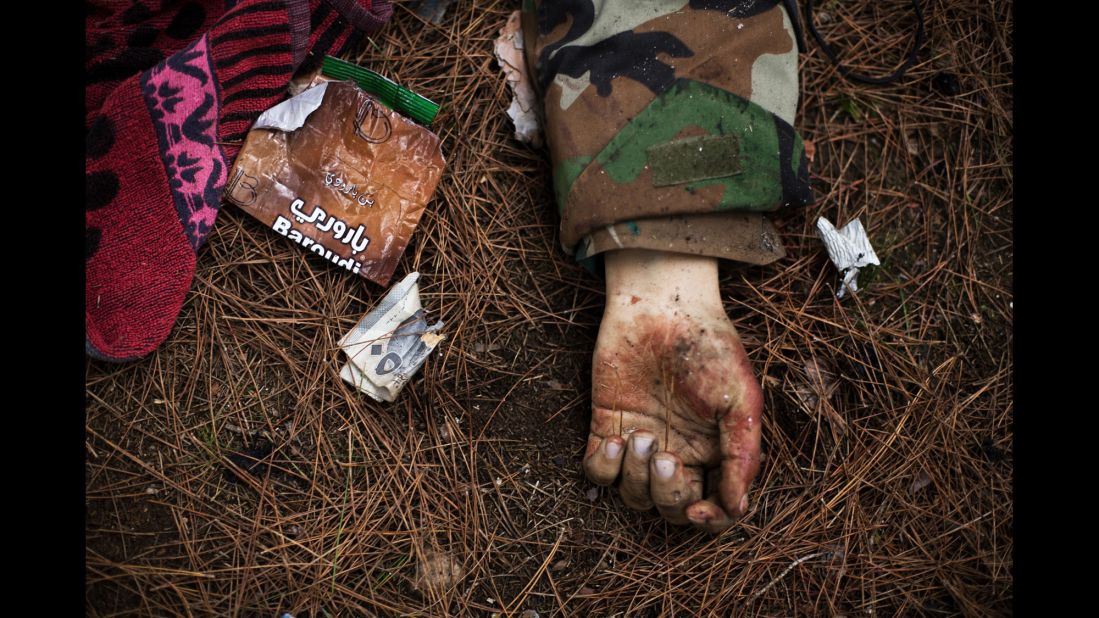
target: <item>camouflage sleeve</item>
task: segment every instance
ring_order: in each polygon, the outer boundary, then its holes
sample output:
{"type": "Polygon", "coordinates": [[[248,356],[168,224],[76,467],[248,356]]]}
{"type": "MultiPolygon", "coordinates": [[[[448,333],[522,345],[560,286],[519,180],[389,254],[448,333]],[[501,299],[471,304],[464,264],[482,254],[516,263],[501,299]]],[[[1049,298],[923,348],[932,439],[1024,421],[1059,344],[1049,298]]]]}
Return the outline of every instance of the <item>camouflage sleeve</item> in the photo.
{"type": "Polygon", "coordinates": [[[782,257],[782,245],[763,212],[811,202],[803,142],[792,126],[798,100],[797,47],[790,17],[777,0],[524,0],[524,35],[527,57],[544,104],[546,138],[550,148],[563,245],[581,259],[609,249],[633,247],[687,252],[764,263],[782,257]]]}

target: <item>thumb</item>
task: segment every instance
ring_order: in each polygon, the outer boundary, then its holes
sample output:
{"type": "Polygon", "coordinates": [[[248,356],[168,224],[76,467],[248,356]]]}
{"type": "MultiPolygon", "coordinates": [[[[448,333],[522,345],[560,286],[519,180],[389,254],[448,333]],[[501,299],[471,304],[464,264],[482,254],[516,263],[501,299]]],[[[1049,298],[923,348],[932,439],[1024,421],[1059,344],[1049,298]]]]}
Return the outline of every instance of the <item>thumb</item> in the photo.
{"type": "Polygon", "coordinates": [[[760,446],[763,399],[759,382],[748,364],[740,364],[736,380],[741,388],[741,398],[722,418],[719,424],[720,432],[721,469],[718,493],[723,507],[732,518],[742,517],[747,511],[749,506],[748,491],[760,468],[760,446]]]}

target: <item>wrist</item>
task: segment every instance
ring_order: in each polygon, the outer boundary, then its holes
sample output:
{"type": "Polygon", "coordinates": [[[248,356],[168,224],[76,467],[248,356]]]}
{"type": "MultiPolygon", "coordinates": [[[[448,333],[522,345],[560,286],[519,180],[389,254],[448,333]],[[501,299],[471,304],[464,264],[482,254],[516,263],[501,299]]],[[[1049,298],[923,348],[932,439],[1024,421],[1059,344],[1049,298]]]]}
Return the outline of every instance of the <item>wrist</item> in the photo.
{"type": "Polygon", "coordinates": [[[604,256],[605,264],[607,305],[618,304],[632,306],[644,302],[647,307],[690,307],[698,311],[715,310],[723,313],[718,280],[717,258],[669,252],[633,249],[606,252],[604,256]]]}

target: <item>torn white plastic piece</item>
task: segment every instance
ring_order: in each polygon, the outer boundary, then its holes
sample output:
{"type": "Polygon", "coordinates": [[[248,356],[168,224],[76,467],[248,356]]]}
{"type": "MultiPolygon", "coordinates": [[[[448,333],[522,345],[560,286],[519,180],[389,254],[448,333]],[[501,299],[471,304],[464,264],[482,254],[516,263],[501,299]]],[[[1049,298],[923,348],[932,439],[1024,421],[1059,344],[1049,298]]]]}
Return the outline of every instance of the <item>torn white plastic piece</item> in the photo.
{"type": "Polygon", "coordinates": [[[340,340],[339,345],[347,355],[349,361],[341,367],[341,378],[378,401],[392,402],[406,383],[419,369],[430,353],[445,337],[437,332],[445,325],[442,321],[430,326],[426,322],[420,302],[417,281],[420,273],[412,272],[391,289],[374,310],[363,317],[357,325],[340,340]]]}
{"type": "Polygon", "coordinates": [[[257,119],[252,128],[263,128],[291,132],[296,130],[304,124],[309,115],[321,105],[328,82],[324,82],[316,86],[312,87],[289,99],[264,111],[257,119]]]}
{"type": "Polygon", "coordinates": [[[527,68],[524,53],[524,45],[520,11],[514,11],[500,32],[500,36],[495,40],[494,51],[498,62],[513,93],[513,97],[507,112],[515,127],[515,136],[517,140],[537,147],[541,145],[540,122],[537,113],[537,100],[527,68]]]}
{"type": "Polygon", "coordinates": [[[857,277],[859,269],[871,264],[880,266],[880,262],[873,249],[862,225],[857,218],[838,230],[824,217],[820,217],[817,222],[817,228],[832,261],[843,276],[843,282],[840,289],[837,293],[837,297],[842,298],[849,287],[852,293],[857,292],[857,277]]]}

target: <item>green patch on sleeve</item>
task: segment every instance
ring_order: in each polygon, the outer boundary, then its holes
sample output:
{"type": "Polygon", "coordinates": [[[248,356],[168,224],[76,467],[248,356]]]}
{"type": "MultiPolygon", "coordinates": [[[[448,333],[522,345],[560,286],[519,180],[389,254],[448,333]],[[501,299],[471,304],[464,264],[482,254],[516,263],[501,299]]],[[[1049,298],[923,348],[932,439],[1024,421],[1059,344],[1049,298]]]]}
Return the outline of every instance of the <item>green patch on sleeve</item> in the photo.
{"type": "MultiPolygon", "coordinates": [[[[773,114],[760,106],[730,92],[692,80],[680,79],[657,97],[609,142],[595,159],[615,183],[626,184],[636,181],[646,167],[650,167],[655,187],[659,176],[664,180],[678,176],[691,181],[683,184],[683,190],[689,192],[717,184],[725,187],[722,198],[714,206],[715,210],[767,211],[777,208],[781,202],[782,189],[779,159],[779,140],[773,114]],[[727,136],[736,138],[736,162],[705,161],[709,173],[723,172],[724,176],[706,178],[699,176],[689,180],[685,162],[671,170],[658,171],[650,166],[649,154],[650,148],[671,144],[674,151],[684,130],[696,132],[700,129],[708,139],[727,136]]],[[[731,140],[714,142],[732,156],[731,140]]],[[[720,150],[708,153],[704,145],[705,160],[720,150]]],[[[564,204],[559,183],[558,202],[564,204]]]]}
{"type": "Polygon", "coordinates": [[[651,146],[646,149],[648,163],[652,173],[652,185],[658,187],[729,176],[739,173],[740,169],[738,139],[736,135],[722,135],[718,136],[699,136],[689,137],[651,146]]]}

